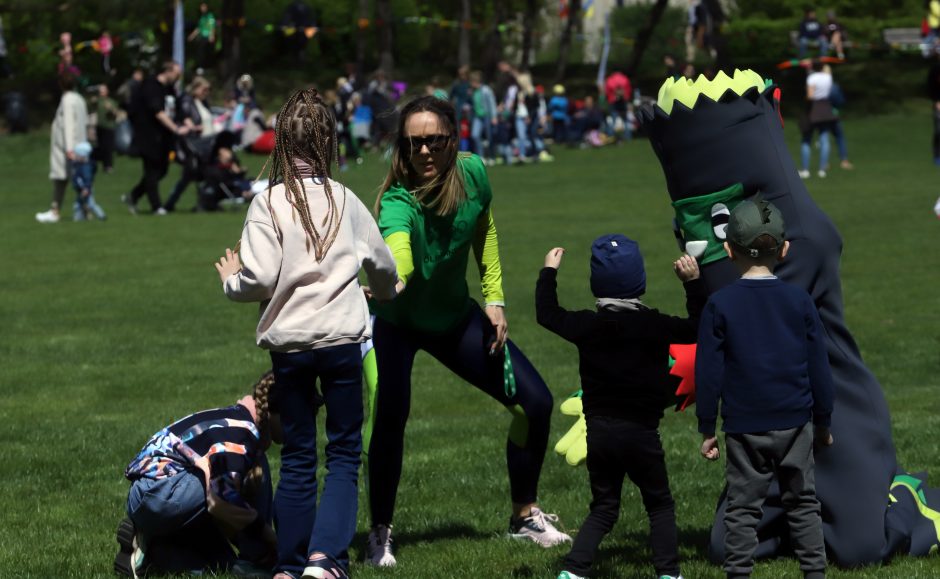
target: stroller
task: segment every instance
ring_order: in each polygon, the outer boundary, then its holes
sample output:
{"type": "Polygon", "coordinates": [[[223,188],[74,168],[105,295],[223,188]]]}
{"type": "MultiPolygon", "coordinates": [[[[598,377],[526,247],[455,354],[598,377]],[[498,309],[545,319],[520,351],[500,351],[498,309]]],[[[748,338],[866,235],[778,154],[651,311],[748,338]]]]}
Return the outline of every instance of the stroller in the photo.
{"type": "Polygon", "coordinates": [[[232,150],[239,142],[238,137],[230,131],[224,131],[210,137],[200,137],[179,139],[176,154],[176,160],[182,164],[184,180],[197,182],[197,200],[196,211],[219,211],[221,201],[228,200],[234,204],[244,203],[243,191],[247,181],[232,178],[230,174],[216,166],[220,149],[232,150]]]}

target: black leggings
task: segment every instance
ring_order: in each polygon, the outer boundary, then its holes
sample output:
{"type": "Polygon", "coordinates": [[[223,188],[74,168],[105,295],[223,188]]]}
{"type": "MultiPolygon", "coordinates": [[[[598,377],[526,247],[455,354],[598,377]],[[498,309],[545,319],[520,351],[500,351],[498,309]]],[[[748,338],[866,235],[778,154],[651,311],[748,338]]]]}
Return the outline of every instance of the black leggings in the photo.
{"type": "Polygon", "coordinates": [[[488,356],[488,346],[496,335],[493,326],[478,306],[474,306],[466,320],[447,334],[428,334],[401,328],[379,318],[375,320],[373,335],[379,379],[374,427],[369,452],[369,497],[373,524],[391,525],[402,468],[404,432],[410,409],[411,375],[414,358],[418,350],[426,351],[455,373],[507,407],[514,415],[507,446],[507,460],[512,501],[521,505],[536,502],[538,481],[547,445],[553,399],[545,383],[526,357],[512,342],[508,342],[516,387],[515,396],[507,397],[504,388],[503,356],[488,356]]]}

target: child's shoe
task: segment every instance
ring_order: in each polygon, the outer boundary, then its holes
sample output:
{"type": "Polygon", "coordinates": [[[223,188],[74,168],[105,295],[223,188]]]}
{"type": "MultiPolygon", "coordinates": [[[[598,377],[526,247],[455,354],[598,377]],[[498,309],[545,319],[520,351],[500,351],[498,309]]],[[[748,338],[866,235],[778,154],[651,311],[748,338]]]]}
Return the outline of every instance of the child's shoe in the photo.
{"type": "Polygon", "coordinates": [[[545,513],[537,508],[532,508],[529,516],[517,518],[513,517],[510,519],[509,538],[530,540],[546,548],[552,547],[567,542],[571,542],[570,536],[556,529],[553,523],[558,521],[557,515],[545,513]]]}
{"type": "Polygon", "coordinates": [[[339,564],[323,553],[319,553],[314,555],[307,561],[307,565],[301,577],[307,577],[317,579],[349,579],[349,575],[342,568],[339,564]]]}
{"type": "Polygon", "coordinates": [[[545,150],[542,150],[539,154],[538,159],[542,162],[550,162],[554,161],[554,157],[549,153],[545,150]]]}
{"type": "Polygon", "coordinates": [[[675,576],[667,575],[662,575],[657,579],[684,579],[682,575],[675,576]]]}
{"type": "Polygon", "coordinates": [[[396,566],[397,562],[392,550],[391,527],[384,525],[377,525],[370,531],[367,543],[366,556],[366,564],[382,567],[392,567],[396,566]]]}
{"type": "Polygon", "coordinates": [[[586,579],[585,577],[577,575],[568,571],[562,571],[557,577],[556,579],[586,579]]]}
{"type": "Polygon", "coordinates": [[[116,537],[120,547],[119,551],[115,558],[114,565],[114,571],[121,575],[137,578],[144,576],[146,564],[144,547],[142,539],[137,533],[132,521],[126,518],[121,521],[117,529],[116,537]]]}

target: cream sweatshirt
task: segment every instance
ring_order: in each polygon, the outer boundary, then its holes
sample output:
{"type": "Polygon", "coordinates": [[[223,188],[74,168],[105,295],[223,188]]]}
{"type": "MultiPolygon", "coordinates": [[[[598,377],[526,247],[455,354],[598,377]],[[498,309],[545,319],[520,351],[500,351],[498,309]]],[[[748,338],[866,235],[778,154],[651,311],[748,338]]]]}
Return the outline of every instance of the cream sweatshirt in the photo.
{"type": "MultiPolygon", "coordinates": [[[[393,299],[398,278],[394,260],[371,214],[353,192],[334,181],[329,181],[337,206],[342,212],[338,234],[322,262],[317,261],[312,247],[307,249],[307,237],[297,214],[286,199],[284,185],[274,185],[269,196],[267,190],[255,197],[249,208],[241,238],[240,254],[242,270],[226,279],[223,285],[225,294],[234,301],[247,302],[260,301],[260,319],[256,332],[256,343],[264,349],[283,352],[299,351],[350,343],[361,343],[372,337],[368,306],[358,280],[358,272],[364,267],[373,295],[378,299],[393,299]]],[[[328,205],[323,184],[306,178],[303,182],[311,216],[319,231],[328,205]]]]}

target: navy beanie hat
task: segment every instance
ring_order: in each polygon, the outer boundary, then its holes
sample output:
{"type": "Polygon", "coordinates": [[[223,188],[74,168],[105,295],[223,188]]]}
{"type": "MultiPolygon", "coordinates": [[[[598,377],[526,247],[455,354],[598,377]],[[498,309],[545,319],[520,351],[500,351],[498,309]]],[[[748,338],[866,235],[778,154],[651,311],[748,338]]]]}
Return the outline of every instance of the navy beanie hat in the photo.
{"type": "Polygon", "coordinates": [[[600,237],[593,242],[592,248],[590,285],[594,296],[600,298],[615,298],[622,299],[637,298],[645,292],[646,278],[642,255],[636,242],[620,234],[608,234],[600,237]]]}

